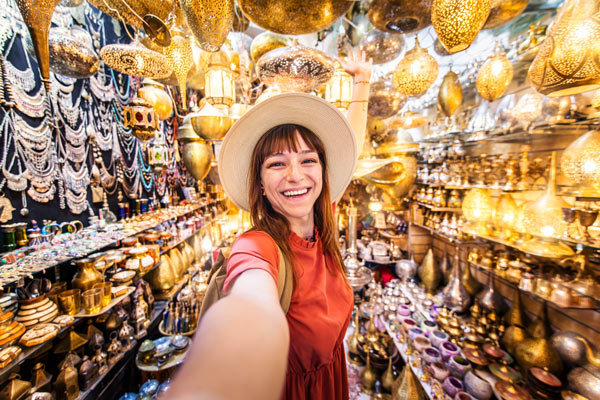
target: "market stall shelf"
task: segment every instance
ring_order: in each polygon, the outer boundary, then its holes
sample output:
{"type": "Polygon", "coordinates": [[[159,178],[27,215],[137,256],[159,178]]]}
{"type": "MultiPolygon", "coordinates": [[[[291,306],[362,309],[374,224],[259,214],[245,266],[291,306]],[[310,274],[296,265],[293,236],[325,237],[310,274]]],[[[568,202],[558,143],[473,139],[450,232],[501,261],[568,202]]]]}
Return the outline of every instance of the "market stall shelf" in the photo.
{"type": "Polygon", "coordinates": [[[118,297],[112,299],[108,305],[101,308],[101,310],[95,313],[87,313],[82,309],[79,313],[74,316],[77,318],[89,318],[97,316],[102,314],[108,311],[121,302],[135,290],[135,287],[128,287],[126,293],[118,297]]]}

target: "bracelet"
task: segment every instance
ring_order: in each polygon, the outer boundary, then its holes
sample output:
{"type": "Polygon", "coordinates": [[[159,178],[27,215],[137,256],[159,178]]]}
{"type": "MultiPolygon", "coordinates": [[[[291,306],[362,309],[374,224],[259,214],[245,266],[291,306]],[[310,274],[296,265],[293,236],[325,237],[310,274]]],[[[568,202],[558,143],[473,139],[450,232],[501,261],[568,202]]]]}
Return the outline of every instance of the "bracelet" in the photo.
{"type": "Polygon", "coordinates": [[[355,81],[352,83],[357,84],[370,84],[370,81],[355,81]]]}
{"type": "Polygon", "coordinates": [[[369,102],[368,98],[367,100],[351,100],[350,103],[358,102],[361,103],[367,103],[369,102]]]}

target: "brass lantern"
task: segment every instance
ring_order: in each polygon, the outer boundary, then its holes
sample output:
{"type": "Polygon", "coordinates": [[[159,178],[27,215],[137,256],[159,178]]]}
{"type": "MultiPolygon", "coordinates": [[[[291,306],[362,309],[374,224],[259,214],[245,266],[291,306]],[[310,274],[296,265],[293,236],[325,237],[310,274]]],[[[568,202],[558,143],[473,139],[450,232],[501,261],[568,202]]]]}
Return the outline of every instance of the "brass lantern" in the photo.
{"type": "Polygon", "coordinates": [[[153,138],[158,127],[159,120],[156,112],[149,102],[139,97],[135,97],[129,106],[123,108],[123,120],[125,128],[132,128],[132,133],[135,137],[144,142],[153,138]]]}
{"type": "Polygon", "coordinates": [[[492,29],[503,25],[513,20],[523,12],[529,3],[529,0],[492,0],[491,10],[488,18],[484,25],[483,29],[492,29]]]}
{"type": "Polygon", "coordinates": [[[575,187],[579,196],[600,197],[600,131],[594,130],[583,135],[569,145],[564,151],[561,158],[561,170],[565,176],[575,187]]]}
{"type": "Polygon", "coordinates": [[[370,22],[378,29],[389,32],[402,33],[406,33],[415,32],[429,26],[431,23],[430,11],[431,7],[431,0],[372,0],[369,6],[368,14],[370,22]]]}
{"type": "Polygon", "coordinates": [[[212,146],[201,139],[195,139],[184,144],[182,151],[182,159],[186,168],[194,178],[200,181],[207,176],[211,168],[211,164],[213,160],[212,146]]]}
{"type": "Polygon", "coordinates": [[[228,33],[231,30],[234,18],[234,0],[179,0],[181,7],[187,23],[202,49],[206,51],[213,52],[218,51],[226,39],[228,33]]]}
{"type": "Polygon", "coordinates": [[[238,4],[245,15],[253,22],[266,30],[282,34],[297,35],[317,32],[330,26],[352,6],[353,2],[345,0],[238,0],[238,4]]]}
{"type": "Polygon", "coordinates": [[[383,119],[388,118],[396,114],[406,102],[406,96],[396,89],[392,83],[386,80],[382,80],[374,83],[370,86],[370,91],[368,103],[368,116],[383,119]]]}
{"type": "Polygon", "coordinates": [[[159,119],[164,120],[170,118],[173,114],[173,104],[170,96],[164,89],[164,85],[147,78],[142,81],[142,86],[138,91],[137,95],[150,103],[157,113],[159,119]]]}
{"type": "Polygon", "coordinates": [[[367,58],[371,58],[373,60],[373,64],[382,64],[391,61],[398,57],[404,48],[404,40],[403,35],[396,33],[391,33],[382,31],[375,29],[373,29],[361,39],[359,46],[366,54],[367,58]]]}
{"type": "Polygon", "coordinates": [[[136,40],[130,44],[112,44],[104,46],[100,52],[100,57],[105,64],[116,71],[133,76],[154,78],[159,79],[168,77],[173,71],[167,59],[164,55],[149,49],[142,45],[139,41],[136,40]]]}
{"type": "Polygon", "coordinates": [[[492,0],[433,0],[431,11],[431,18],[432,24],[441,42],[449,53],[456,53],[464,50],[468,48],[474,40],[486,21],[490,13],[492,0]]]}
{"type": "Polygon", "coordinates": [[[176,28],[171,33],[171,44],[164,49],[164,53],[177,78],[181,93],[182,99],[182,106],[183,110],[187,110],[187,104],[186,81],[188,74],[194,63],[191,41],[180,29],[176,28]]]}
{"type": "Polygon", "coordinates": [[[205,73],[205,97],[208,103],[217,108],[226,109],[232,106],[235,102],[236,95],[235,90],[235,84],[234,75],[230,68],[230,60],[226,52],[222,51],[209,54],[208,68],[205,73]]]}
{"type": "Polygon", "coordinates": [[[600,66],[598,62],[600,55],[600,22],[597,15],[600,10],[600,2],[593,0],[568,0],[562,7],[547,36],[540,48],[528,71],[528,77],[536,90],[547,96],[553,97],[571,95],[592,90],[600,87],[600,66]]]}
{"type": "Polygon", "coordinates": [[[463,214],[469,223],[476,225],[476,232],[485,236],[488,232],[486,224],[489,222],[492,216],[494,205],[491,197],[486,189],[475,188],[469,190],[466,194],[463,200],[462,207],[463,214]]]}
{"type": "Polygon", "coordinates": [[[497,44],[495,54],[491,55],[482,66],[476,78],[476,87],[480,95],[485,99],[489,101],[493,101],[499,98],[506,90],[512,80],[513,74],[513,66],[506,56],[500,52],[499,46],[497,44]]]}
{"type": "Polygon", "coordinates": [[[393,74],[393,83],[400,92],[407,95],[417,95],[426,91],[433,83],[437,77],[439,68],[436,60],[424,49],[420,47],[418,39],[415,39],[415,47],[406,53],[405,57],[400,61],[393,74]]]}
{"type": "Polygon", "coordinates": [[[444,77],[438,93],[438,103],[441,109],[447,117],[451,117],[462,103],[463,97],[462,87],[457,74],[450,70],[444,77]]]}
{"type": "Polygon", "coordinates": [[[208,141],[211,140],[221,140],[226,134],[233,123],[233,119],[228,116],[226,111],[216,108],[209,104],[205,104],[200,111],[190,114],[185,118],[190,120],[195,133],[201,138],[208,141]]]}
{"type": "Polygon", "coordinates": [[[336,62],[335,65],[335,70],[333,76],[325,87],[325,99],[336,107],[346,110],[349,107],[352,95],[352,77],[342,68],[340,64],[336,62]]]}

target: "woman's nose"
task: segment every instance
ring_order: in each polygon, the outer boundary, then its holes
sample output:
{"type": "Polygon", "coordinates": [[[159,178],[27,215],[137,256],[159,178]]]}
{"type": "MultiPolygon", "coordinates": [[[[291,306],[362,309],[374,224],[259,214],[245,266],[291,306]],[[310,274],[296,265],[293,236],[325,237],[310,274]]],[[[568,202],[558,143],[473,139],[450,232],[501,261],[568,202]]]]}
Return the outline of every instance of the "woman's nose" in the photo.
{"type": "Polygon", "coordinates": [[[293,181],[299,180],[301,177],[301,168],[299,163],[293,162],[291,164],[290,162],[287,172],[287,178],[293,181]]]}

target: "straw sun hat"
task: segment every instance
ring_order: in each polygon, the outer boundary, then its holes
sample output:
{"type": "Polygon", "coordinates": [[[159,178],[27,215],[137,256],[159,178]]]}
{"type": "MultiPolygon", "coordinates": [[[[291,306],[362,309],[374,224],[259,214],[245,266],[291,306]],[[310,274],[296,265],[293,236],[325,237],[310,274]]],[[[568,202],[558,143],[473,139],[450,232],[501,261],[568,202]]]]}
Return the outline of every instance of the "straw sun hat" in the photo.
{"type": "Polygon", "coordinates": [[[331,200],[339,199],[352,178],[357,158],[357,145],[351,125],[340,111],[324,100],[314,95],[303,93],[287,93],[272,97],[255,106],[241,117],[230,129],[222,143],[218,157],[218,169],[221,182],[226,193],[239,208],[249,211],[249,168],[254,148],[259,140],[269,129],[282,124],[297,124],[305,127],[317,135],[324,144],[327,158],[331,200]]]}

